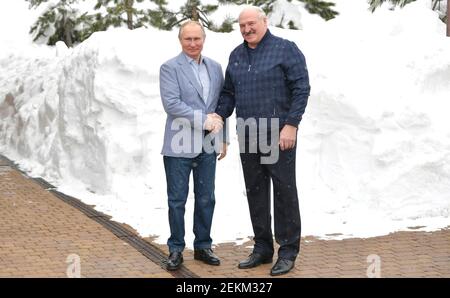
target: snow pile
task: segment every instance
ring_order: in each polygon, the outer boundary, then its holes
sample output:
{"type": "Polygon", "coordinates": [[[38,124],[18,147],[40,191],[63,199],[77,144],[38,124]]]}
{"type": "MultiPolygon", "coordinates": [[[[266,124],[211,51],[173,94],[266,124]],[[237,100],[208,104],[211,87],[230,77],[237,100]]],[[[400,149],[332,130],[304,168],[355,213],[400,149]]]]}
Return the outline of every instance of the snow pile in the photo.
{"type": "MultiPolygon", "coordinates": [[[[302,43],[303,47],[307,47],[313,90],[308,111],[302,124],[299,155],[299,184],[303,186],[303,196],[306,204],[310,203],[308,198],[314,198],[323,205],[321,209],[311,208],[329,213],[329,222],[335,222],[338,232],[345,234],[353,234],[356,227],[363,233],[370,235],[415,225],[413,219],[434,218],[437,225],[449,226],[450,187],[450,131],[444,109],[449,106],[450,80],[449,39],[445,38],[445,25],[440,22],[436,13],[427,9],[424,2],[417,2],[397,11],[380,8],[373,16],[368,12],[329,21],[320,39],[312,43],[313,33],[307,32],[308,36],[302,43]],[[388,225],[380,225],[381,218],[392,222],[388,225]]],[[[433,226],[432,221],[422,225],[433,226]]]]}
{"type": "MultiPolygon", "coordinates": [[[[392,11],[382,6],[375,14],[368,13],[366,5],[347,7],[344,0],[336,5],[341,16],[329,22],[318,22],[313,18],[306,17],[302,19],[303,31],[294,31],[271,28],[273,33],[295,41],[305,54],[309,68],[312,91],[306,114],[300,126],[298,156],[298,179],[303,235],[325,236],[332,233],[340,233],[342,237],[379,235],[400,229],[421,225],[431,229],[449,226],[450,188],[450,129],[445,121],[445,111],[448,106],[450,71],[450,39],[445,38],[445,27],[423,1],[407,5],[405,9],[392,11]]],[[[135,228],[143,235],[158,235],[157,241],[164,244],[169,234],[164,170],[160,153],[165,116],[159,96],[159,65],[180,52],[177,33],[143,29],[133,30],[117,29],[95,34],[74,49],[68,49],[62,44],[52,47],[22,46],[20,50],[4,47],[0,56],[0,152],[17,162],[33,175],[44,177],[68,194],[75,196],[135,228]]],[[[216,187],[216,208],[213,225],[213,238],[216,243],[246,239],[252,233],[236,139],[234,134],[227,158],[218,163],[216,187]]],[[[241,42],[240,34],[236,31],[231,33],[207,33],[204,54],[220,62],[225,70],[230,51],[241,42]]],[[[192,247],[192,225],[193,195],[190,191],[186,212],[186,242],[192,247]]]]}
{"type": "MultiPolygon", "coordinates": [[[[2,100],[0,104],[0,140],[1,152],[20,163],[22,168],[37,176],[43,176],[63,191],[97,205],[98,209],[112,215],[116,220],[130,224],[144,234],[161,234],[160,229],[168,234],[165,186],[165,177],[160,153],[166,116],[159,97],[159,63],[179,54],[179,45],[176,32],[138,29],[131,32],[125,29],[118,29],[105,33],[97,33],[74,49],[67,49],[61,42],[54,48],[33,46],[33,51],[26,53],[11,53],[0,61],[3,70],[0,75],[2,100]],[[160,43],[161,47],[155,47],[156,42],[160,43]]],[[[243,238],[251,234],[251,227],[249,222],[243,236],[234,230],[221,232],[225,239],[243,238]]],[[[224,217],[233,216],[234,204],[222,200],[224,217]]],[[[211,51],[219,52],[225,48],[211,40],[211,51]]],[[[207,39],[220,40],[223,34],[209,33],[207,39]]],[[[193,208],[193,196],[191,192],[187,208],[193,208]]],[[[242,201],[242,185],[235,199],[242,201]]],[[[218,171],[224,182],[229,174],[218,171]]],[[[234,176],[240,178],[240,169],[236,168],[234,176]]],[[[247,215],[246,208],[241,208],[242,217],[247,215]]],[[[225,64],[227,59],[224,55],[221,63],[225,64]]],[[[233,44],[240,42],[237,35],[233,44]]],[[[236,152],[234,164],[238,165],[236,152]]],[[[231,52],[231,43],[226,50],[231,52]]],[[[228,220],[219,216],[220,221],[228,220]]]]}

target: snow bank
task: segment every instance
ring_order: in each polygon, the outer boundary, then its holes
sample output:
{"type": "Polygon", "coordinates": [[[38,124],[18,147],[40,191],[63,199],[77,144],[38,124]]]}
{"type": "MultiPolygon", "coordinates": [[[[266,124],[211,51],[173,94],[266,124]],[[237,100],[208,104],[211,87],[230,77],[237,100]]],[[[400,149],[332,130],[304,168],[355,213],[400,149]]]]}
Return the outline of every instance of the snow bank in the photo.
{"type": "MultiPolygon", "coordinates": [[[[438,225],[449,226],[450,188],[448,183],[450,178],[450,131],[444,109],[449,106],[450,80],[449,39],[444,37],[445,25],[438,20],[437,14],[424,7],[425,2],[418,2],[396,11],[381,8],[374,14],[360,12],[356,15],[336,19],[329,22],[320,39],[312,41],[313,33],[305,31],[308,35],[302,43],[309,61],[313,90],[307,114],[302,124],[299,153],[299,184],[303,186],[304,203],[309,205],[311,196],[318,201],[315,208],[311,203],[311,209],[330,214],[328,223],[335,222],[337,233],[371,235],[416,225],[433,226],[433,222],[414,224],[415,219],[434,218],[438,225]]],[[[304,212],[306,218],[317,214],[304,212]]]]}
{"type": "MultiPolygon", "coordinates": [[[[445,25],[420,0],[401,10],[392,11],[382,7],[374,15],[359,7],[340,10],[341,16],[325,24],[304,17],[302,32],[271,28],[272,32],[295,41],[306,55],[313,92],[299,132],[298,177],[303,234],[324,237],[333,233],[341,233],[340,237],[368,237],[419,225],[431,230],[449,225],[450,189],[450,128],[446,123],[445,110],[449,107],[450,81],[450,39],[445,38],[445,25]]],[[[14,160],[33,175],[46,178],[61,190],[75,196],[135,228],[144,236],[153,235],[163,244],[169,235],[164,170],[160,153],[165,115],[159,97],[158,74],[160,64],[180,51],[176,33],[143,29],[133,30],[117,29],[96,34],[75,48],[26,46],[13,50],[2,50],[0,57],[0,152],[14,160]]],[[[235,136],[226,159],[218,163],[216,187],[216,208],[213,225],[213,238],[216,243],[241,240],[252,234],[235,136]]],[[[238,32],[224,34],[208,32],[204,54],[219,61],[225,69],[229,53],[242,40],[238,32]]],[[[193,194],[189,194],[186,215],[187,245],[192,246],[192,227],[193,194]]]]}

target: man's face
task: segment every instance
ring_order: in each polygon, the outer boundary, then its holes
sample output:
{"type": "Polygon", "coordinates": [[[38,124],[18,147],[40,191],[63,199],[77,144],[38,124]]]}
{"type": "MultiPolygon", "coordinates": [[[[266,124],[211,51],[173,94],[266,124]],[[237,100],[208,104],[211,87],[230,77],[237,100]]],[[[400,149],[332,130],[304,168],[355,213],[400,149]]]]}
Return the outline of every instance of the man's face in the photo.
{"type": "Polygon", "coordinates": [[[250,47],[255,48],[261,40],[265,34],[267,30],[267,18],[260,17],[258,11],[248,10],[250,11],[245,11],[241,13],[239,20],[240,30],[242,35],[244,39],[248,43],[250,47]]]}
{"type": "Polygon", "coordinates": [[[203,31],[198,25],[192,24],[193,25],[188,25],[184,27],[181,33],[180,40],[183,52],[187,54],[190,58],[197,59],[201,56],[200,55],[203,48],[204,40],[203,31]]]}

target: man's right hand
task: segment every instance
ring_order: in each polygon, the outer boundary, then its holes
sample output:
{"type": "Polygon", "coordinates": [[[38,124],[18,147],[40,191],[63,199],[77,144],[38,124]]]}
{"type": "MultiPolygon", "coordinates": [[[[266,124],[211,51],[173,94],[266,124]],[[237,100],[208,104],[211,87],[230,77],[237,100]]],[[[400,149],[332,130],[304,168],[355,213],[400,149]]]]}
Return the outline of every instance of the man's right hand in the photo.
{"type": "Polygon", "coordinates": [[[207,118],[204,124],[204,128],[214,134],[217,134],[223,127],[223,123],[224,123],[222,119],[218,114],[214,113],[210,114],[207,114],[207,118]]]}

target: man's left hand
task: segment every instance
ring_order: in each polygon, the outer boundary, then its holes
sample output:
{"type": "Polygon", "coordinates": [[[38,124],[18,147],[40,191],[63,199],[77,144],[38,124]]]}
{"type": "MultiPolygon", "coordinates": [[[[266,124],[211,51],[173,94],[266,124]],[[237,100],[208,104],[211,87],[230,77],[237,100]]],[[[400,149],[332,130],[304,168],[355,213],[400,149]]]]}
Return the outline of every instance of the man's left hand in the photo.
{"type": "Polygon", "coordinates": [[[280,138],[279,142],[280,148],[283,152],[285,150],[292,149],[295,145],[296,141],[296,137],[297,127],[287,124],[282,128],[282,129],[280,133],[280,138]]]}

